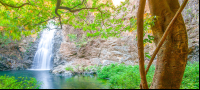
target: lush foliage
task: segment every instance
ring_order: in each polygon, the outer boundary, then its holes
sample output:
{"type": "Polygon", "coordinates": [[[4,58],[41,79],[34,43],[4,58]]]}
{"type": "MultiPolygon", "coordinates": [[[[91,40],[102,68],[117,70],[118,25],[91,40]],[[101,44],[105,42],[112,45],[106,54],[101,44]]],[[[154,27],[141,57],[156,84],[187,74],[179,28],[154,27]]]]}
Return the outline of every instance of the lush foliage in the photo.
{"type": "MultiPolygon", "coordinates": [[[[97,71],[98,78],[109,79],[110,87],[110,88],[117,89],[139,89],[140,82],[140,78],[139,67],[138,65],[132,66],[127,66],[123,64],[113,64],[106,66],[100,69],[100,67],[97,71]]],[[[186,67],[185,73],[184,74],[182,83],[181,88],[184,89],[199,89],[199,62],[197,62],[193,64],[189,63],[186,67]]],[[[155,69],[155,66],[151,66],[147,75],[147,79],[148,85],[149,87],[152,81],[155,69]]]]}
{"type": "Polygon", "coordinates": [[[3,75],[5,76],[0,76],[0,89],[38,89],[40,86],[40,84],[38,84],[35,78],[29,78],[25,77],[27,78],[21,77],[15,78],[14,76],[10,77],[10,76],[3,75]]]}
{"type": "Polygon", "coordinates": [[[72,67],[69,66],[65,68],[65,70],[70,71],[74,71],[72,67]]]}
{"type": "MultiPolygon", "coordinates": [[[[124,1],[120,6],[115,7],[112,2],[112,0],[105,0],[105,2],[101,2],[100,0],[91,0],[93,1],[85,0],[62,0],[61,2],[61,6],[66,6],[69,8],[73,8],[73,10],[82,9],[80,10],[76,12],[71,12],[68,10],[58,10],[58,12],[61,16],[61,20],[62,24],[68,24],[73,26],[73,27],[82,29],[83,31],[87,31],[87,35],[86,36],[90,37],[101,36],[102,38],[115,37],[119,37],[121,32],[124,31],[131,31],[136,29],[136,18],[132,18],[127,21],[131,23],[131,24],[127,26],[126,27],[123,19],[127,14],[129,10],[124,6],[126,5],[130,5],[129,0],[124,1]],[[122,18],[117,19],[116,16],[120,14],[118,13],[125,13],[121,16],[122,18]],[[84,8],[91,8],[89,9],[83,9],[84,8]],[[83,3],[81,2],[86,1],[83,3]]],[[[0,14],[4,15],[0,18],[1,21],[0,26],[0,43],[9,43],[13,40],[20,40],[23,36],[27,36],[38,32],[45,28],[48,20],[58,18],[55,13],[56,3],[57,0],[6,0],[2,0],[0,1],[11,6],[19,6],[26,2],[30,4],[19,8],[15,8],[0,4],[0,14]]],[[[149,14],[145,14],[145,31],[149,31],[149,25],[153,25],[154,20],[152,19],[155,17],[149,17],[149,14]]],[[[149,42],[154,38],[152,36],[148,36],[148,38],[144,39],[144,43],[149,42]]]]}
{"type": "MultiPolygon", "coordinates": [[[[110,86],[110,88],[119,89],[139,89],[140,82],[140,78],[139,67],[138,65],[134,66],[129,65],[127,66],[123,64],[112,64],[107,66],[106,66],[99,70],[97,70],[97,74],[99,78],[109,78],[110,86]]],[[[147,79],[149,86],[152,81],[153,75],[155,68],[153,65],[150,69],[148,74],[147,75],[147,79]]]]}
{"type": "Polygon", "coordinates": [[[44,28],[46,24],[49,19],[55,17],[54,9],[56,4],[56,0],[1,0],[1,1],[0,6],[0,15],[1,13],[0,22],[1,20],[0,27],[0,43],[4,43],[6,42],[8,43],[12,41],[13,40],[19,40],[24,36],[26,36],[37,33],[38,32],[44,28]],[[16,8],[11,7],[13,6],[20,6],[24,4],[25,2],[30,4],[28,4],[23,6],[24,7],[16,8]],[[7,4],[5,5],[1,4],[2,3],[7,4]]]}
{"type": "Polygon", "coordinates": [[[199,62],[196,62],[192,63],[188,62],[188,63],[185,70],[181,85],[181,89],[199,89],[199,62]]]}
{"type": "Polygon", "coordinates": [[[68,34],[69,40],[71,41],[75,41],[77,39],[77,35],[75,34],[68,34]]]}

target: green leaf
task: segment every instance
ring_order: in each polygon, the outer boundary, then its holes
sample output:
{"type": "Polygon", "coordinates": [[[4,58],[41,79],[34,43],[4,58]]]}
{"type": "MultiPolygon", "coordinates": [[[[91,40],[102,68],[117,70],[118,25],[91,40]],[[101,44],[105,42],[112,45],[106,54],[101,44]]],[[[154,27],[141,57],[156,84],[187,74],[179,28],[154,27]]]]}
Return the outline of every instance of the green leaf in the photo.
{"type": "Polygon", "coordinates": [[[151,59],[151,55],[150,57],[149,53],[145,53],[145,56],[150,59],[151,59]]]}

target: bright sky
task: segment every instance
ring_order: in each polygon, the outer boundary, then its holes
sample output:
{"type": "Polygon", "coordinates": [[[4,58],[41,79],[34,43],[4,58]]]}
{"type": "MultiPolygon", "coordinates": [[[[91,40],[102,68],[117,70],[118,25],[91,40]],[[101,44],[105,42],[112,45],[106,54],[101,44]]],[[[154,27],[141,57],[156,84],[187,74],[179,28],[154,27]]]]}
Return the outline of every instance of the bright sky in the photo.
{"type": "Polygon", "coordinates": [[[120,5],[122,1],[123,2],[126,0],[112,0],[113,4],[116,6],[120,5]]]}

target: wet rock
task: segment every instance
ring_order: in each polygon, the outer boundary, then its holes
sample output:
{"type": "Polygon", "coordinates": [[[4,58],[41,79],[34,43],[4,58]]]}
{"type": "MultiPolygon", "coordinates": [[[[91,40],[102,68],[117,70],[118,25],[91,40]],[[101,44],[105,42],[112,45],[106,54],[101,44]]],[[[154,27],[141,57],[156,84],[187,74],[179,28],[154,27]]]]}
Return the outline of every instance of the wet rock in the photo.
{"type": "Polygon", "coordinates": [[[94,71],[90,71],[88,72],[84,72],[81,74],[86,75],[96,74],[96,72],[94,71]]]}
{"type": "Polygon", "coordinates": [[[10,70],[11,68],[11,61],[4,57],[0,56],[0,71],[10,70]]]}
{"type": "Polygon", "coordinates": [[[23,60],[19,60],[16,58],[13,59],[13,57],[8,57],[10,56],[0,54],[0,71],[13,70],[23,70],[28,68],[26,68],[27,66],[26,62],[25,64],[23,60]]]}

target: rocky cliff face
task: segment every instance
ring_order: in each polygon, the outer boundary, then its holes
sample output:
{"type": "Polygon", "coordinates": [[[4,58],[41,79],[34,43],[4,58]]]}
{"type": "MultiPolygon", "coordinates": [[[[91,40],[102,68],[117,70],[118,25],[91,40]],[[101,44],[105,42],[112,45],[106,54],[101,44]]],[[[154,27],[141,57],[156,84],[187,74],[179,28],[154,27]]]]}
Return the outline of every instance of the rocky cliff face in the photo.
{"type": "Polygon", "coordinates": [[[23,59],[23,61],[29,61],[29,63],[27,67],[25,69],[31,68],[34,58],[35,54],[37,50],[40,39],[41,35],[41,32],[39,36],[39,37],[36,38],[34,42],[32,42],[32,43],[26,50],[26,51],[23,56],[24,56],[23,59]]]}
{"type": "MultiPolygon", "coordinates": [[[[60,48],[56,55],[54,59],[54,68],[52,69],[52,73],[59,74],[69,74],[69,71],[66,71],[65,68],[71,66],[75,72],[84,72],[84,68],[89,66],[100,65],[104,65],[102,66],[108,65],[112,63],[123,63],[127,65],[137,65],[138,63],[137,44],[135,33],[126,32],[122,33],[122,37],[120,38],[110,38],[106,40],[102,39],[88,39],[86,44],[85,44],[80,47],[75,43],[80,42],[81,42],[82,37],[85,33],[79,29],[75,29],[71,26],[67,25],[64,27],[67,29],[63,29],[62,32],[63,40],[60,46],[60,48]],[[72,33],[78,36],[77,40],[73,41],[71,41],[69,36],[67,35],[72,33]]],[[[145,46],[145,52],[150,52],[150,50],[153,50],[153,47],[147,46],[145,46]]],[[[145,63],[147,64],[149,60],[148,58],[145,58],[145,63]]]]}
{"type": "MultiPolygon", "coordinates": [[[[60,30],[59,29],[55,32],[55,34],[54,34],[54,45],[53,45],[53,59],[52,62],[53,62],[53,68],[54,66],[61,65],[63,63],[63,61],[60,61],[60,59],[58,59],[59,57],[58,56],[59,55],[59,49],[60,49],[61,43],[63,39],[63,34],[62,34],[62,30],[60,30]]],[[[64,63],[65,63],[65,62],[64,63]]]]}
{"type": "Polygon", "coordinates": [[[29,68],[32,64],[32,59],[34,56],[35,51],[34,53],[34,51],[38,48],[37,47],[38,40],[36,40],[37,36],[38,35],[31,35],[33,36],[25,37],[20,41],[16,41],[16,43],[11,43],[2,47],[0,47],[0,70],[23,70],[29,68]]]}

